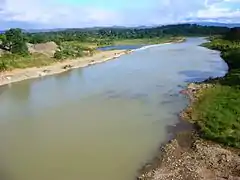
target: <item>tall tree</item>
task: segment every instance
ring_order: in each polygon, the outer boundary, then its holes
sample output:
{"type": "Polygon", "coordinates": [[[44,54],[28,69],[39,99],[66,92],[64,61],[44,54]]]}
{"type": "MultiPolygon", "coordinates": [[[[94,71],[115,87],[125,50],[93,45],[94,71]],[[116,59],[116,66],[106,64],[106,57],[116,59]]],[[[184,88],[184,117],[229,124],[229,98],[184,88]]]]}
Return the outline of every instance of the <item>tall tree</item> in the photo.
{"type": "Polygon", "coordinates": [[[28,54],[28,48],[26,44],[26,39],[21,29],[11,29],[5,32],[5,38],[2,43],[2,45],[12,53],[17,54],[25,55],[28,54]]]}
{"type": "Polygon", "coordinates": [[[229,32],[227,33],[226,34],[225,38],[232,41],[240,41],[240,27],[234,27],[236,28],[231,28],[229,32]]]}

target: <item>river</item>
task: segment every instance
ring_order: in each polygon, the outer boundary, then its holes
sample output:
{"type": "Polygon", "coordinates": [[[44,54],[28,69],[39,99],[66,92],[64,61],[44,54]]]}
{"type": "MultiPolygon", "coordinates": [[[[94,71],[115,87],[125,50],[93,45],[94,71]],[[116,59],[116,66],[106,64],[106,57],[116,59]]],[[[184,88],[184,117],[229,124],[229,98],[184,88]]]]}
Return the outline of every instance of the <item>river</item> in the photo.
{"type": "Polygon", "coordinates": [[[218,52],[212,51],[199,46],[204,40],[200,38],[190,38],[186,42],[177,44],[155,46],[141,49],[112,61],[80,69],[77,69],[57,75],[24,81],[0,88],[0,180],[133,180],[138,169],[146,162],[152,158],[157,151],[160,144],[168,138],[167,127],[175,124],[179,121],[177,113],[187,106],[187,99],[178,93],[191,81],[200,81],[209,77],[223,76],[226,72],[227,66],[221,59],[218,52]]]}

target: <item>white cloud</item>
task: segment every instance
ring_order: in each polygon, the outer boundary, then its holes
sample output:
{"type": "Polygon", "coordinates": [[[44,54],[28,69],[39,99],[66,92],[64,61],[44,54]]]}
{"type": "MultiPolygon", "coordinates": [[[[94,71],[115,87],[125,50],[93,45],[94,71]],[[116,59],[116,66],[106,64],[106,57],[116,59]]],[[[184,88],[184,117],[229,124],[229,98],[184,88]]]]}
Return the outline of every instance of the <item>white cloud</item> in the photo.
{"type": "Polygon", "coordinates": [[[229,10],[231,9],[225,8],[216,8],[213,6],[208,9],[198,11],[197,16],[197,17],[202,18],[215,18],[213,19],[221,18],[219,19],[224,18],[240,18],[240,12],[239,10],[233,11],[229,10]]]}
{"type": "MultiPolygon", "coordinates": [[[[159,12],[157,17],[164,17],[162,18],[166,21],[173,22],[185,22],[190,19],[193,21],[195,20],[203,19],[211,21],[222,22],[231,22],[235,23],[236,22],[240,23],[240,0],[194,0],[186,2],[185,0],[168,0],[168,4],[163,3],[160,9],[158,10],[159,12]],[[232,3],[235,3],[233,8],[231,7],[232,3]]],[[[162,19],[158,18],[158,23],[162,23],[161,22],[162,19]]]]}
{"type": "Polygon", "coordinates": [[[234,7],[234,9],[231,8],[231,6],[226,6],[224,8],[222,3],[219,3],[213,4],[204,9],[199,10],[196,14],[196,17],[202,19],[209,19],[220,22],[224,22],[229,23],[233,22],[234,23],[238,23],[240,22],[240,0],[225,0],[224,3],[226,5],[226,2],[237,3],[239,3],[238,5],[239,5],[238,7],[234,7]]]}
{"type": "MultiPolygon", "coordinates": [[[[0,29],[2,24],[6,24],[6,22],[19,22],[16,24],[38,24],[39,26],[51,28],[56,27],[76,27],[108,25],[132,25],[155,24],[163,24],[181,22],[188,20],[201,19],[229,22],[239,22],[240,18],[240,11],[236,8],[233,9],[226,4],[236,3],[240,9],[240,0],[149,0],[149,3],[152,3],[152,6],[145,9],[129,8],[118,10],[112,10],[95,7],[65,5],[47,0],[0,0],[0,29]],[[224,7],[220,6],[224,4],[224,7]]],[[[134,0],[136,1],[131,3],[141,3],[141,0],[134,0]]]]}
{"type": "Polygon", "coordinates": [[[224,1],[231,2],[240,2],[240,0],[226,0],[224,1]]]}
{"type": "Polygon", "coordinates": [[[19,0],[6,0],[3,2],[0,1],[0,21],[4,19],[4,21],[14,21],[32,23],[36,23],[41,24],[45,26],[56,27],[65,26],[63,27],[83,26],[87,26],[95,24],[96,25],[108,25],[112,23],[117,18],[115,13],[101,9],[93,7],[83,7],[79,6],[77,7],[69,6],[58,4],[51,3],[46,0],[21,0],[21,3],[19,3],[19,0]]]}

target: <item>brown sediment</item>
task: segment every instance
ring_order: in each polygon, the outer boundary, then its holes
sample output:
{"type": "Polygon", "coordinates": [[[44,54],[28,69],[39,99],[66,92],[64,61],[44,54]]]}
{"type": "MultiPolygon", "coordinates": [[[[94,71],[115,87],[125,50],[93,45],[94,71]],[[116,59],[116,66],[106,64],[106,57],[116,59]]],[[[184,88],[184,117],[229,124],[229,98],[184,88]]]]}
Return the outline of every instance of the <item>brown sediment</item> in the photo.
{"type": "MultiPolygon", "coordinates": [[[[141,169],[138,177],[136,178],[139,180],[226,180],[224,179],[233,180],[240,180],[240,150],[232,148],[226,147],[217,143],[205,140],[200,137],[195,127],[192,129],[183,131],[179,133],[176,133],[175,138],[164,145],[162,145],[158,154],[151,163],[147,164],[141,169]]],[[[201,97],[202,93],[205,89],[211,88],[214,85],[203,83],[200,84],[190,83],[186,90],[180,92],[184,94],[189,98],[190,102],[189,106],[184,110],[180,114],[180,118],[182,122],[186,123],[191,122],[192,114],[191,115],[193,103],[197,101],[201,97]]],[[[180,125],[181,127],[181,121],[176,127],[180,125]]]]}
{"type": "Polygon", "coordinates": [[[67,60],[62,62],[55,63],[51,65],[37,68],[37,67],[32,68],[20,69],[15,69],[11,71],[1,72],[0,73],[0,86],[12,83],[29,79],[35,78],[52,75],[64,72],[71,69],[85,67],[87,66],[105,62],[111,60],[115,59],[123,55],[128,54],[132,52],[132,50],[113,50],[109,51],[102,51],[97,53],[90,57],[85,57],[74,59],[67,60]]]}

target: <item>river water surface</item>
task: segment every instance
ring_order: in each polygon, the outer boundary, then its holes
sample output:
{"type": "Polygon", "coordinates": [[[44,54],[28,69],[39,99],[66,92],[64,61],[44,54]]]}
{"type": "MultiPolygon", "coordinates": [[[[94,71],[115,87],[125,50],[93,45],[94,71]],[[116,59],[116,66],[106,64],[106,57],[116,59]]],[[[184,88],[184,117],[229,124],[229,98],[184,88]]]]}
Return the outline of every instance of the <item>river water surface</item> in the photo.
{"type": "Polygon", "coordinates": [[[166,127],[176,124],[178,120],[177,113],[187,105],[187,99],[178,93],[190,81],[200,81],[207,78],[224,75],[227,69],[226,65],[221,59],[218,52],[213,51],[197,46],[204,41],[200,38],[195,38],[179,44],[164,45],[140,49],[131,54],[122,56],[118,59],[101,64],[71,71],[57,75],[31,80],[24,81],[0,88],[0,180],[133,180],[138,169],[155,154],[160,144],[166,140],[167,134],[166,127]]]}

